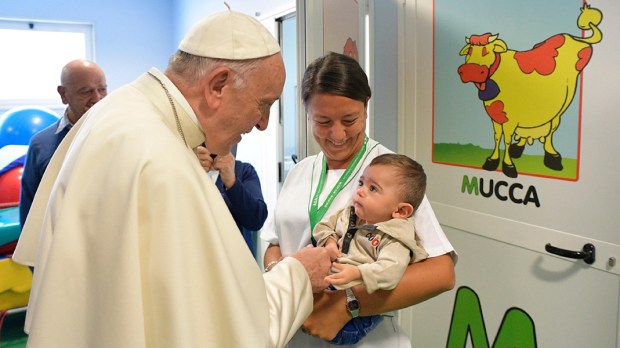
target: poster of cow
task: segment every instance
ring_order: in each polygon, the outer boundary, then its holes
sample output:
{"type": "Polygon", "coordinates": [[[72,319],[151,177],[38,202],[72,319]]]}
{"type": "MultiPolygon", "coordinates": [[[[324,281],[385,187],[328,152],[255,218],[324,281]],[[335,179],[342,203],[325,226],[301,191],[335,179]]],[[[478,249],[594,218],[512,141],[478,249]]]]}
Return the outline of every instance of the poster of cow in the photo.
{"type": "Polygon", "coordinates": [[[596,45],[604,38],[599,26],[604,14],[598,9],[582,1],[508,1],[504,2],[443,0],[434,2],[434,40],[433,163],[501,172],[507,178],[516,178],[521,175],[572,181],[579,180],[580,162],[582,83],[587,76],[588,63],[596,57],[596,45]]]}

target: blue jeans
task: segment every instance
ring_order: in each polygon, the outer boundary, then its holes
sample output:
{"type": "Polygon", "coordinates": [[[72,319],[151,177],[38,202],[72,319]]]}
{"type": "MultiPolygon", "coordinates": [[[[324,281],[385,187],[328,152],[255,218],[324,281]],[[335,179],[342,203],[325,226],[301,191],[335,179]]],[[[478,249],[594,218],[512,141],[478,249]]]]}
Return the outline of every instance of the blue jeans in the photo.
{"type": "Polygon", "coordinates": [[[358,343],[363,338],[383,320],[382,315],[375,315],[373,316],[367,316],[354,318],[349,321],[345,325],[338,333],[335,338],[330,341],[330,343],[338,345],[352,345],[358,343]]]}

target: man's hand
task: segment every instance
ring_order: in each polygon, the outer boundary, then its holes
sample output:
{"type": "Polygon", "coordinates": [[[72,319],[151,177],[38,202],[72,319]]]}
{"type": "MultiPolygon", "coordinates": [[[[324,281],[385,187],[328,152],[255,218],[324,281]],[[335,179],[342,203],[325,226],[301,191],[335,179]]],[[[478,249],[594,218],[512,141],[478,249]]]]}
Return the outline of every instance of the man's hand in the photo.
{"type": "Polygon", "coordinates": [[[213,161],[213,169],[218,170],[226,189],[230,189],[234,184],[236,180],[235,169],[235,157],[231,154],[233,153],[229,153],[225,155],[218,155],[213,161]]]}
{"type": "Polygon", "coordinates": [[[300,261],[304,266],[310,278],[312,289],[314,293],[324,290],[328,285],[324,278],[329,274],[332,262],[336,257],[338,255],[335,255],[327,249],[322,247],[314,247],[308,246],[290,255],[300,261]]]}
{"type": "Polygon", "coordinates": [[[212,156],[212,154],[208,149],[203,146],[197,146],[197,156],[203,169],[207,172],[214,170],[220,171],[220,176],[226,189],[230,189],[236,181],[235,168],[235,157],[230,153],[223,155],[212,156]]]}
{"type": "Polygon", "coordinates": [[[214,169],[213,166],[213,159],[210,155],[210,153],[207,148],[206,148],[202,146],[198,146],[197,149],[197,156],[199,160],[201,165],[205,171],[206,172],[208,172],[214,169]]]}

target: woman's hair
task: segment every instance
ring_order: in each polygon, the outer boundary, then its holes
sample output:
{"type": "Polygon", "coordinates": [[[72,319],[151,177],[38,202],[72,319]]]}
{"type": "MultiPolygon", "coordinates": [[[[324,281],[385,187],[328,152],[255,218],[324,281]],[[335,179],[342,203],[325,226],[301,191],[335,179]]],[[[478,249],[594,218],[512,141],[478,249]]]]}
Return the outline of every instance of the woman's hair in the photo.
{"type": "Polygon", "coordinates": [[[371,90],[368,81],[367,75],[356,60],[346,55],[331,52],[313,61],[306,69],[302,80],[301,93],[302,100],[305,106],[313,95],[323,93],[336,95],[345,97],[362,102],[366,105],[371,96],[371,90]]]}
{"type": "Polygon", "coordinates": [[[203,57],[194,55],[178,50],[170,58],[166,71],[171,73],[184,82],[188,84],[195,82],[201,79],[211,71],[216,68],[223,66],[227,67],[234,71],[233,80],[233,86],[236,88],[243,88],[247,85],[245,77],[247,73],[260,67],[260,64],[263,58],[243,60],[229,60],[203,57]]]}
{"type": "Polygon", "coordinates": [[[397,181],[402,200],[411,204],[416,210],[424,198],[426,187],[426,175],[422,166],[417,162],[407,156],[399,154],[384,154],[374,158],[368,166],[381,165],[396,168],[397,174],[392,178],[397,181]]]}

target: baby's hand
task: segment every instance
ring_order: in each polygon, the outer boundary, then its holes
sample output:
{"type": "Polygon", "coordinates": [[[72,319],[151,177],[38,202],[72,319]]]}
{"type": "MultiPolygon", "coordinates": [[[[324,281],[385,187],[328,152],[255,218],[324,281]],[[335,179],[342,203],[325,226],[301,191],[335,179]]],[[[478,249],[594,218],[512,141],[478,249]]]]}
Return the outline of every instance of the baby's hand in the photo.
{"type": "Polygon", "coordinates": [[[342,254],[338,248],[336,242],[332,242],[334,243],[327,243],[325,246],[329,251],[333,253],[333,255],[337,255],[337,257],[341,257],[342,255],[342,254]]]}
{"type": "Polygon", "coordinates": [[[336,272],[338,273],[333,273],[325,277],[325,281],[333,285],[343,285],[355,280],[361,280],[361,273],[357,267],[352,265],[345,264],[333,263],[332,266],[332,272],[336,272]]]}

